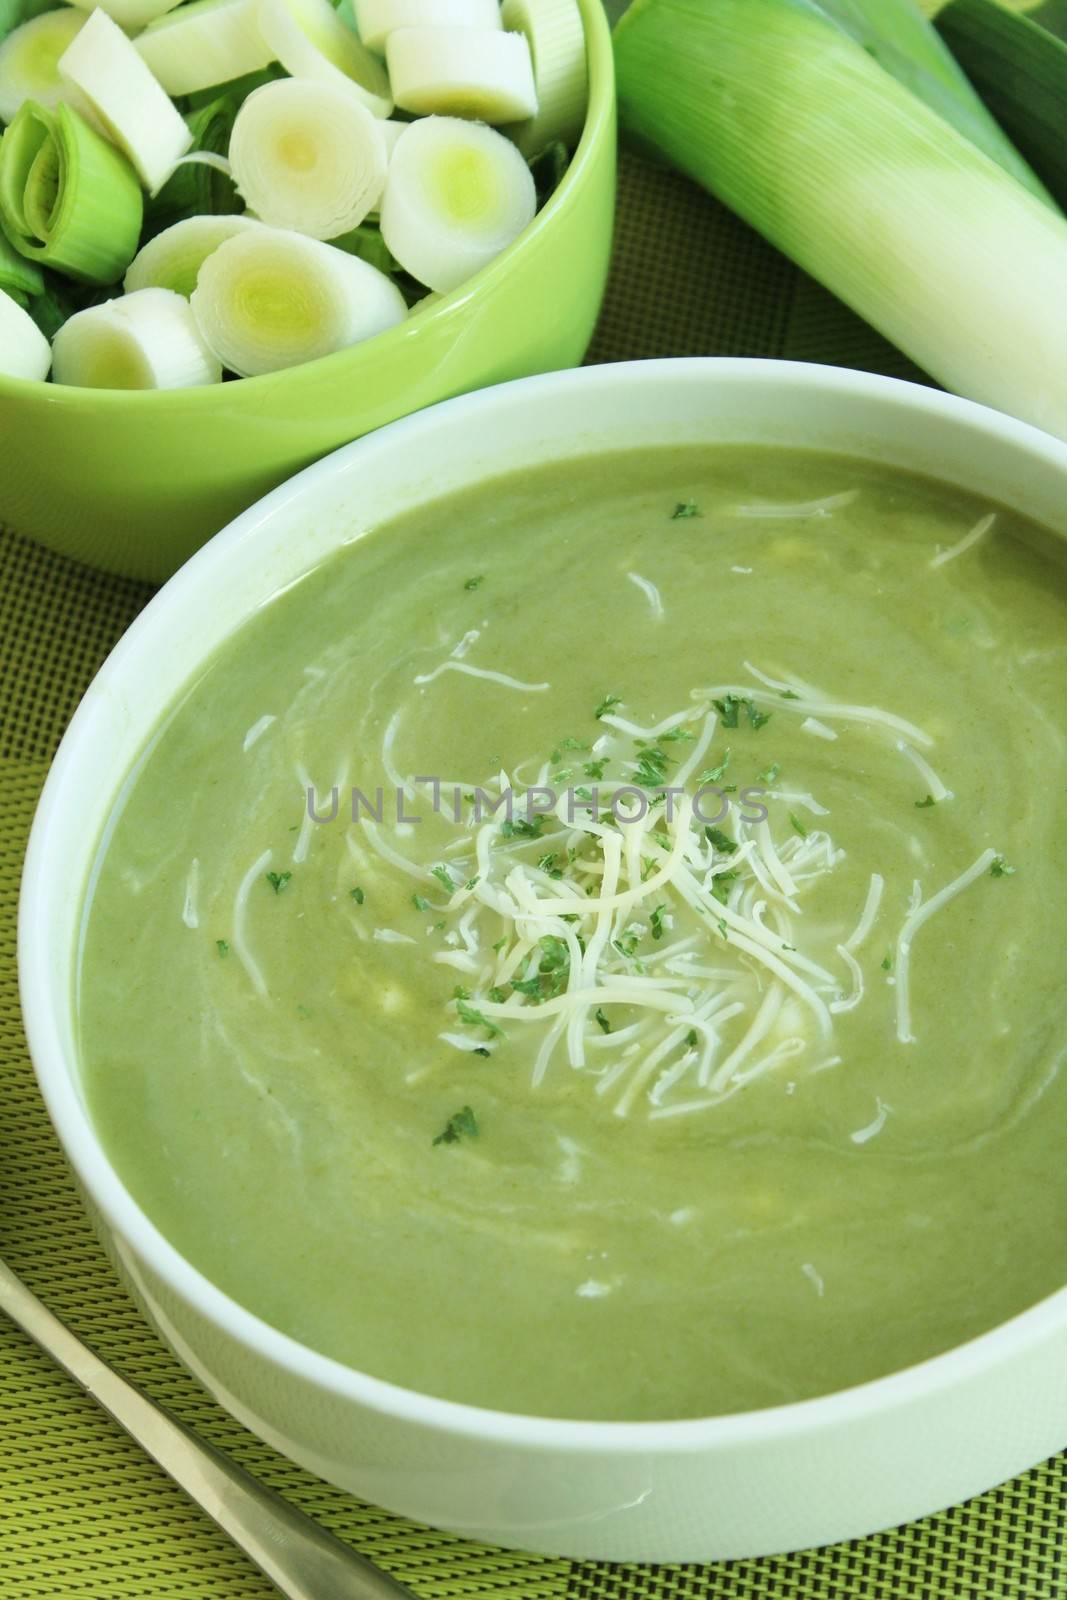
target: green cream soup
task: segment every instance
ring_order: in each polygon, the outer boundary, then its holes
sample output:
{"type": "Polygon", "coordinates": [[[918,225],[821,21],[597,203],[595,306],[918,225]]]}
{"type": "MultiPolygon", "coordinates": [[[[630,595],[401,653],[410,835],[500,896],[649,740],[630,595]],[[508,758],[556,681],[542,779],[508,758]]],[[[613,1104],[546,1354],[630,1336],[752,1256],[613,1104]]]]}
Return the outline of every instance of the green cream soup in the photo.
{"type": "Polygon", "coordinates": [[[889,1373],[985,1331],[1067,1281],[1067,1075],[1062,931],[1067,904],[1067,586],[1061,545],[1020,518],[960,492],[856,462],[787,451],[685,448],[606,456],[504,478],[425,507],[359,539],[254,616],[172,708],[125,788],[102,843],[85,918],[78,998],[85,1082],[96,1127],[131,1192],[175,1247],[234,1298],[287,1334],[378,1377],[479,1406],[583,1418],[680,1418],[795,1401],[889,1373]]]}

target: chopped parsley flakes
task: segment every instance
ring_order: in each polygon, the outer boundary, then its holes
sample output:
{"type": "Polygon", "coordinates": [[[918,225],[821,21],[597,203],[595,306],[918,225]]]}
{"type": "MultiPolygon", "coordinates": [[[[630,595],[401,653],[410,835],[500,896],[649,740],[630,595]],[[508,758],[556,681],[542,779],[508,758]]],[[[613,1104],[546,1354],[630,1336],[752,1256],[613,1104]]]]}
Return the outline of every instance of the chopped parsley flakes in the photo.
{"type": "Polygon", "coordinates": [[[484,575],[479,575],[465,580],[464,587],[465,591],[474,591],[484,582],[484,575]]]}
{"type": "Polygon", "coordinates": [[[469,1105],[465,1105],[450,1117],[444,1129],[433,1140],[433,1145],[457,1143],[462,1137],[478,1137],[479,1127],[475,1114],[469,1105]]]}
{"type": "Polygon", "coordinates": [[[594,713],[595,718],[599,720],[624,703],[619,697],[609,694],[599,704],[594,713]]]}
{"type": "Polygon", "coordinates": [[[276,894],[281,894],[292,878],[292,871],[286,871],[279,873],[268,871],[265,875],[266,879],[276,894]]]}
{"type": "Polygon", "coordinates": [[[713,703],[722,720],[723,728],[736,729],[740,727],[740,715],[743,710],[750,726],[756,732],[770,720],[772,713],[760,711],[750,698],[729,694],[721,699],[715,699],[713,703]]]}
{"type": "Polygon", "coordinates": [[[461,995],[457,994],[455,1002],[458,1015],[461,1021],[470,1026],[482,1027],[487,1031],[488,1038],[503,1037],[503,1030],[494,1022],[477,1009],[468,1004],[466,998],[461,995]]]}
{"type": "Polygon", "coordinates": [[[991,877],[999,878],[1016,874],[1016,867],[1008,865],[1003,856],[997,855],[989,867],[991,877]]]}
{"type": "Polygon", "coordinates": [[[358,905],[362,906],[365,901],[365,892],[362,887],[354,886],[349,892],[352,900],[358,905]]]}
{"type": "Polygon", "coordinates": [[[220,938],[215,941],[218,954],[220,958],[224,958],[228,955],[230,947],[227,941],[220,938]]]}
{"type": "Polygon", "coordinates": [[[681,502],[677,502],[670,516],[670,520],[683,520],[703,516],[696,502],[692,498],[681,502]]]}

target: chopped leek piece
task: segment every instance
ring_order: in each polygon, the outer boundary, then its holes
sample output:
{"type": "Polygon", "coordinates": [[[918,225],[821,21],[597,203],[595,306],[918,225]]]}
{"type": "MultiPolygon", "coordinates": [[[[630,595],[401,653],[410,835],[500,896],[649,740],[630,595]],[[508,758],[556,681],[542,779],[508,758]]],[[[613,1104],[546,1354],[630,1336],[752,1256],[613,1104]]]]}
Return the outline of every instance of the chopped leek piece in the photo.
{"type": "Polygon", "coordinates": [[[44,279],[39,268],[15,249],[4,233],[0,230],[0,289],[23,306],[29,298],[42,294],[44,286],[44,279]]]}
{"type": "Polygon", "coordinates": [[[71,4],[89,12],[100,9],[110,15],[123,30],[131,33],[143,28],[165,13],[173,9],[179,4],[179,0],[71,0],[71,4]]]}
{"type": "Polygon", "coordinates": [[[176,162],[193,141],[189,130],[169,99],[121,28],[99,8],[92,13],[59,62],[61,76],[85,95],[110,136],[128,156],[149,193],[156,193],[173,169],[176,162]]]}
{"type": "Polygon", "coordinates": [[[369,50],[384,55],[389,34],[399,28],[452,27],[467,27],[499,29],[502,25],[498,0],[353,0],[354,15],[360,38],[369,50]]]}
{"type": "Polygon", "coordinates": [[[208,385],[221,381],[221,368],[204,341],[188,302],[182,296],[162,288],[148,288],[89,308],[72,316],[57,333],[53,346],[53,378],[57,383],[95,388],[140,389],[167,389],[208,385]]]}
{"type": "Polygon", "coordinates": [[[1067,437],[1067,338],[1063,286],[1067,279],[1067,223],[907,90],[815,5],[799,0],[636,0],[614,31],[622,127],[707,187],[947,387],[1067,437]]]}
{"type": "Polygon", "coordinates": [[[58,60],[86,20],[84,14],[69,7],[50,11],[18,27],[0,44],[0,121],[11,122],[22,103],[28,98],[50,109],[63,97],[63,84],[58,71],[58,60]]]}
{"type": "Polygon", "coordinates": [[[534,118],[513,124],[505,130],[527,157],[534,157],[558,141],[573,150],[578,141],[584,124],[587,102],[587,72],[584,27],[576,0],[504,0],[501,16],[505,29],[521,32],[527,38],[532,59],[538,110],[534,118]]]}
{"type": "Polygon", "coordinates": [[[417,115],[438,114],[474,118],[493,124],[506,123],[535,116],[538,106],[529,46],[524,35],[481,28],[439,28],[399,29],[390,33],[386,45],[386,59],[396,105],[417,115]]]}
{"type": "Polygon", "coordinates": [[[913,0],[818,0],[820,8],[861,44],[870,56],[979,148],[1044,201],[1050,201],[1049,194],[998,125],[949,50],[913,0]]]}
{"type": "Polygon", "coordinates": [[[28,313],[8,294],[0,290],[0,375],[32,380],[45,380],[53,357],[47,340],[28,313]]]}
{"type": "Polygon", "coordinates": [[[145,29],[134,42],[136,50],[168,94],[180,96],[213,87],[269,66],[275,56],[259,31],[256,16],[258,0],[191,0],[145,29]]]}
{"type": "Polygon", "coordinates": [[[250,211],[272,226],[299,231],[321,240],[343,234],[358,226],[379,202],[385,183],[388,163],[381,123],[346,89],[324,82],[291,78],[264,85],[249,96],[236,117],[229,148],[235,182],[250,211]]]}
{"type": "Polygon", "coordinates": [[[202,263],[223,242],[237,233],[262,226],[250,217],[239,215],[205,215],[183,219],[158,234],[142,247],[131,263],[124,280],[124,287],[127,293],[150,287],[166,288],[187,298],[193,293],[202,263]]]}
{"type": "Polygon", "coordinates": [[[142,195],[135,173],[125,157],[64,103],[53,111],[26,100],[0,142],[0,225],[18,252],[80,281],[96,284],[111,284],[121,275],[137,249],[143,213],[142,195]]]}
{"type": "Polygon", "coordinates": [[[1044,180],[1061,205],[1067,206],[1067,152],[1065,114],[1067,103],[1067,9],[1060,0],[1039,0],[1022,14],[992,0],[936,0],[935,25],[995,117],[1044,180]]]}
{"type": "Polygon", "coordinates": [[[261,228],[239,234],[222,244],[203,264],[191,303],[205,338],[225,367],[245,377],[280,370],[346,348],[402,321],[407,314],[403,296],[390,279],[363,260],[300,233],[261,228]]]}
{"type": "Polygon", "coordinates": [[[397,143],[390,165],[381,208],[381,231],[387,247],[409,274],[433,290],[447,292],[479,270],[511,243],[533,219],[536,207],[535,182],[525,161],[510,140],[484,125],[453,118],[430,117],[411,123],[397,143]]]}
{"type": "Polygon", "coordinates": [[[257,21],[261,35],[286,70],[294,77],[321,81],[347,89],[377,117],[386,119],[394,108],[389,79],[381,63],[342,22],[328,0],[258,0],[257,21]]]}

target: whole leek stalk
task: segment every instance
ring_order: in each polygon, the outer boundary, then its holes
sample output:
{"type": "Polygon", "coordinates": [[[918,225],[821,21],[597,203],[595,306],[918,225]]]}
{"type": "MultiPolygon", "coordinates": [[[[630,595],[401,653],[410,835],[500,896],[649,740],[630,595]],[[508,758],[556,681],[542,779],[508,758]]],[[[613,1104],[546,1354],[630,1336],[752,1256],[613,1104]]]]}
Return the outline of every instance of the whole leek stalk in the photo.
{"type": "MultiPolygon", "coordinates": [[[[950,49],[913,0],[818,0],[820,8],[861,44],[874,60],[1013,176],[1044,200],[1051,197],[992,115],[987,101],[981,99],[950,49]]],[[[964,5],[996,6],[996,0],[963,0],[964,5]]]]}
{"type": "Polygon", "coordinates": [[[994,0],[925,0],[938,29],[996,118],[1062,205],[1067,206],[1067,0],[1041,0],[1020,12],[994,0]]]}
{"type": "Polygon", "coordinates": [[[0,226],[15,249],[26,258],[43,263],[79,281],[94,284],[112,284],[125,270],[137,249],[143,211],[140,183],[127,159],[64,103],[52,112],[31,101],[25,101],[0,141],[0,226]]]}
{"type": "Polygon", "coordinates": [[[812,0],[636,0],[616,28],[615,48],[622,127],[711,190],[946,387],[1067,437],[1067,222],[885,71],[812,0]]]}

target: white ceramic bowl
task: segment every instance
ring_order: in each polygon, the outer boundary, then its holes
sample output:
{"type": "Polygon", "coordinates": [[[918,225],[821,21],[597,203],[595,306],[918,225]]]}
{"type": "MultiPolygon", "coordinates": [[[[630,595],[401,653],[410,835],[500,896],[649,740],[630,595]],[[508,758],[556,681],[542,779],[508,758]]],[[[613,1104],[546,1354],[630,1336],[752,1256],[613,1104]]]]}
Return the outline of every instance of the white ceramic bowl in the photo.
{"type": "Polygon", "coordinates": [[[963,1347],[888,1378],[805,1403],[723,1418],[654,1424],[579,1423],[487,1412],[403,1390],[328,1360],[272,1329],[219,1291],[173,1249],[132,1199],[97,1141],[80,1088],[76,1054],[73,974],[82,896],[98,838],[117,789],[160,715],[217,645],[259,606],[334,549],[414,503],[512,467],[608,448],[682,441],[778,442],[848,453],[917,470],[1001,500],[1067,534],[1067,445],[976,405],[901,382],[820,367],[758,361],[690,360],[595,368],[529,379],[436,406],[337,451],[250,509],[194,557],[153,601],[110,656],[72,721],[45,789],[31,838],[22,891],[20,946],[22,993],[29,1040],[44,1097],[107,1247],[162,1336],[221,1403],[264,1439],[327,1480],[408,1516],[494,1542],[582,1558],[689,1562],[775,1552],[858,1536],[917,1516],[992,1486],[1067,1443],[1067,1290],[963,1347]]]}

